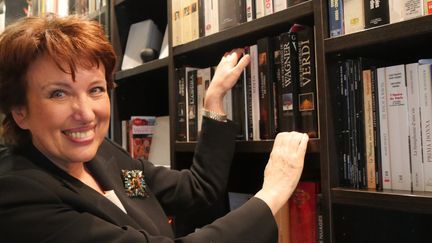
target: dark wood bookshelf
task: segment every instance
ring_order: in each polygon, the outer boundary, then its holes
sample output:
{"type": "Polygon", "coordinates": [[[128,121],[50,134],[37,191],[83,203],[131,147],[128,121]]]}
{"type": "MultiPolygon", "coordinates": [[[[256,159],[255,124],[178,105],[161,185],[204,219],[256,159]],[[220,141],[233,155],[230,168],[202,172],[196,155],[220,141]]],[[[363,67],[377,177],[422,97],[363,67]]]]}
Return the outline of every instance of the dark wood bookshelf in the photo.
{"type": "MultiPolygon", "coordinates": [[[[236,152],[241,153],[267,153],[271,152],[274,140],[262,140],[260,141],[236,141],[236,152]]],[[[186,142],[176,141],[174,150],[177,152],[194,152],[197,142],[186,142]]],[[[319,139],[310,139],[308,144],[307,153],[319,153],[319,139]]]]}
{"type": "Polygon", "coordinates": [[[142,74],[148,72],[157,71],[163,69],[168,70],[168,64],[169,60],[167,56],[165,58],[153,60],[151,61],[130,69],[119,71],[115,73],[115,80],[118,82],[122,82],[122,80],[129,78],[133,76],[142,74]]]}
{"type": "Polygon", "coordinates": [[[397,190],[388,190],[378,191],[370,189],[354,189],[338,187],[330,189],[333,203],[337,204],[341,204],[385,209],[386,210],[395,210],[415,213],[432,214],[432,207],[430,206],[432,203],[432,192],[416,192],[397,190]]]}

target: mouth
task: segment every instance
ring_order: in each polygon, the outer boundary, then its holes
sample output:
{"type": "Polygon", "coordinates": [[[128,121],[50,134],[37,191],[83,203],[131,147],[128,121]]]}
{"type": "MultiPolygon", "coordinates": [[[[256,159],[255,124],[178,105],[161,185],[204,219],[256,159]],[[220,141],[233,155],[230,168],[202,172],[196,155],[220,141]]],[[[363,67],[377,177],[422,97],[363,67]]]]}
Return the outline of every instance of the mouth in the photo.
{"type": "Polygon", "coordinates": [[[87,141],[93,139],[93,138],[95,134],[95,130],[93,126],[92,128],[80,129],[66,130],[62,132],[65,135],[69,138],[74,141],[87,141]]]}

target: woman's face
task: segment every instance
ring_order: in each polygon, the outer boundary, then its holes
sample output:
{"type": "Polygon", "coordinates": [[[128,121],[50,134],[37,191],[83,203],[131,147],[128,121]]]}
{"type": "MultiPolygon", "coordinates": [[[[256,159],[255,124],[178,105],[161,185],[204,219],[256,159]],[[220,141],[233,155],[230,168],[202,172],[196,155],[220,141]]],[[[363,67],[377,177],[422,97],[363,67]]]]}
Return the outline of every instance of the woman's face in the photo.
{"type": "Polygon", "coordinates": [[[67,170],[77,162],[85,162],[90,160],[94,157],[108,130],[110,115],[110,104],[105,77],[105,71],[103,65],[89,70],[81,67],[77,68],[75,83],[70,75],[61,71],[49,57],[43,56],[34,62],[29,68],[27,75],[27,106],[12,111],[16,122],[23,129],[28,129],[31,133],[33,145],[59,167],[67,170]]]}

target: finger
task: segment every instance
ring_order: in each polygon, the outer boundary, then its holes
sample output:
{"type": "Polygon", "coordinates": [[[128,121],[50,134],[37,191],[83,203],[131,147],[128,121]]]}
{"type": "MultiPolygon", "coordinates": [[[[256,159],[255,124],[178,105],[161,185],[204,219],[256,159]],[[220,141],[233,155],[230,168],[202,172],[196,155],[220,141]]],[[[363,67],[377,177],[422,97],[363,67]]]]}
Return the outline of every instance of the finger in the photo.
{"type": "Polygon", "coordinates": [[[306,156],[305,155],[307,149],[307,145],[309,140],[309,136],[306,134],[302,134],[300,142],[298,148],[297,152],[300,153],[301,153],[302,156],[306,156]]]}
{"type": "Polygon", "coordinates": [[[244,70],[247,66],[249,63],[251,59],[250,55],[249,54],[245,54],[239,61],[237,65],[236,66],[237,69],[244,70]]]}

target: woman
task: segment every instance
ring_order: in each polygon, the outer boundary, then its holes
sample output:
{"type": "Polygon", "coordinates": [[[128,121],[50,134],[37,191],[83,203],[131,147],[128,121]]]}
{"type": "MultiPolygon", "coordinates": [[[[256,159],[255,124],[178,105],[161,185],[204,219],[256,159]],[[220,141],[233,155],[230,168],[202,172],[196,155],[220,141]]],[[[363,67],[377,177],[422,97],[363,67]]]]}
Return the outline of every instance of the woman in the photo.
{"type": "Polygon", "coordinates": [[[105,138],[109,126],[110,108],[108,90],[113,87],[114,53],[99,24],[74,16],[63,18],[50,16],[25,18],[10,26],[0,35],[0,107],[6,117],[3,123],[4,137],[11,148],[1,153],[0,170],[0,238],[2,242],[67,242],[277,242],[277,228],[273,216],[290,197],[300,177],[308,139],[307,135],[298,133],[282,133],[277,136],[265,173],[263,187],[255,196],[240,208],[219,219],[197,232],[175,240],[165,213],[173,215],[177,213],[212,204],[225,190],[234,148],[235,126],[225,118],[222,102],[224,95],[235,83],[250,58],[239,49],[227,53],[222,57],[206,95],[204,107],[206,111],[202,126],[202,133],[194,155],[194,161],[190,170],[176,171],[154,166],[149,161],[135,160],[120,148],[105,138]]]}

